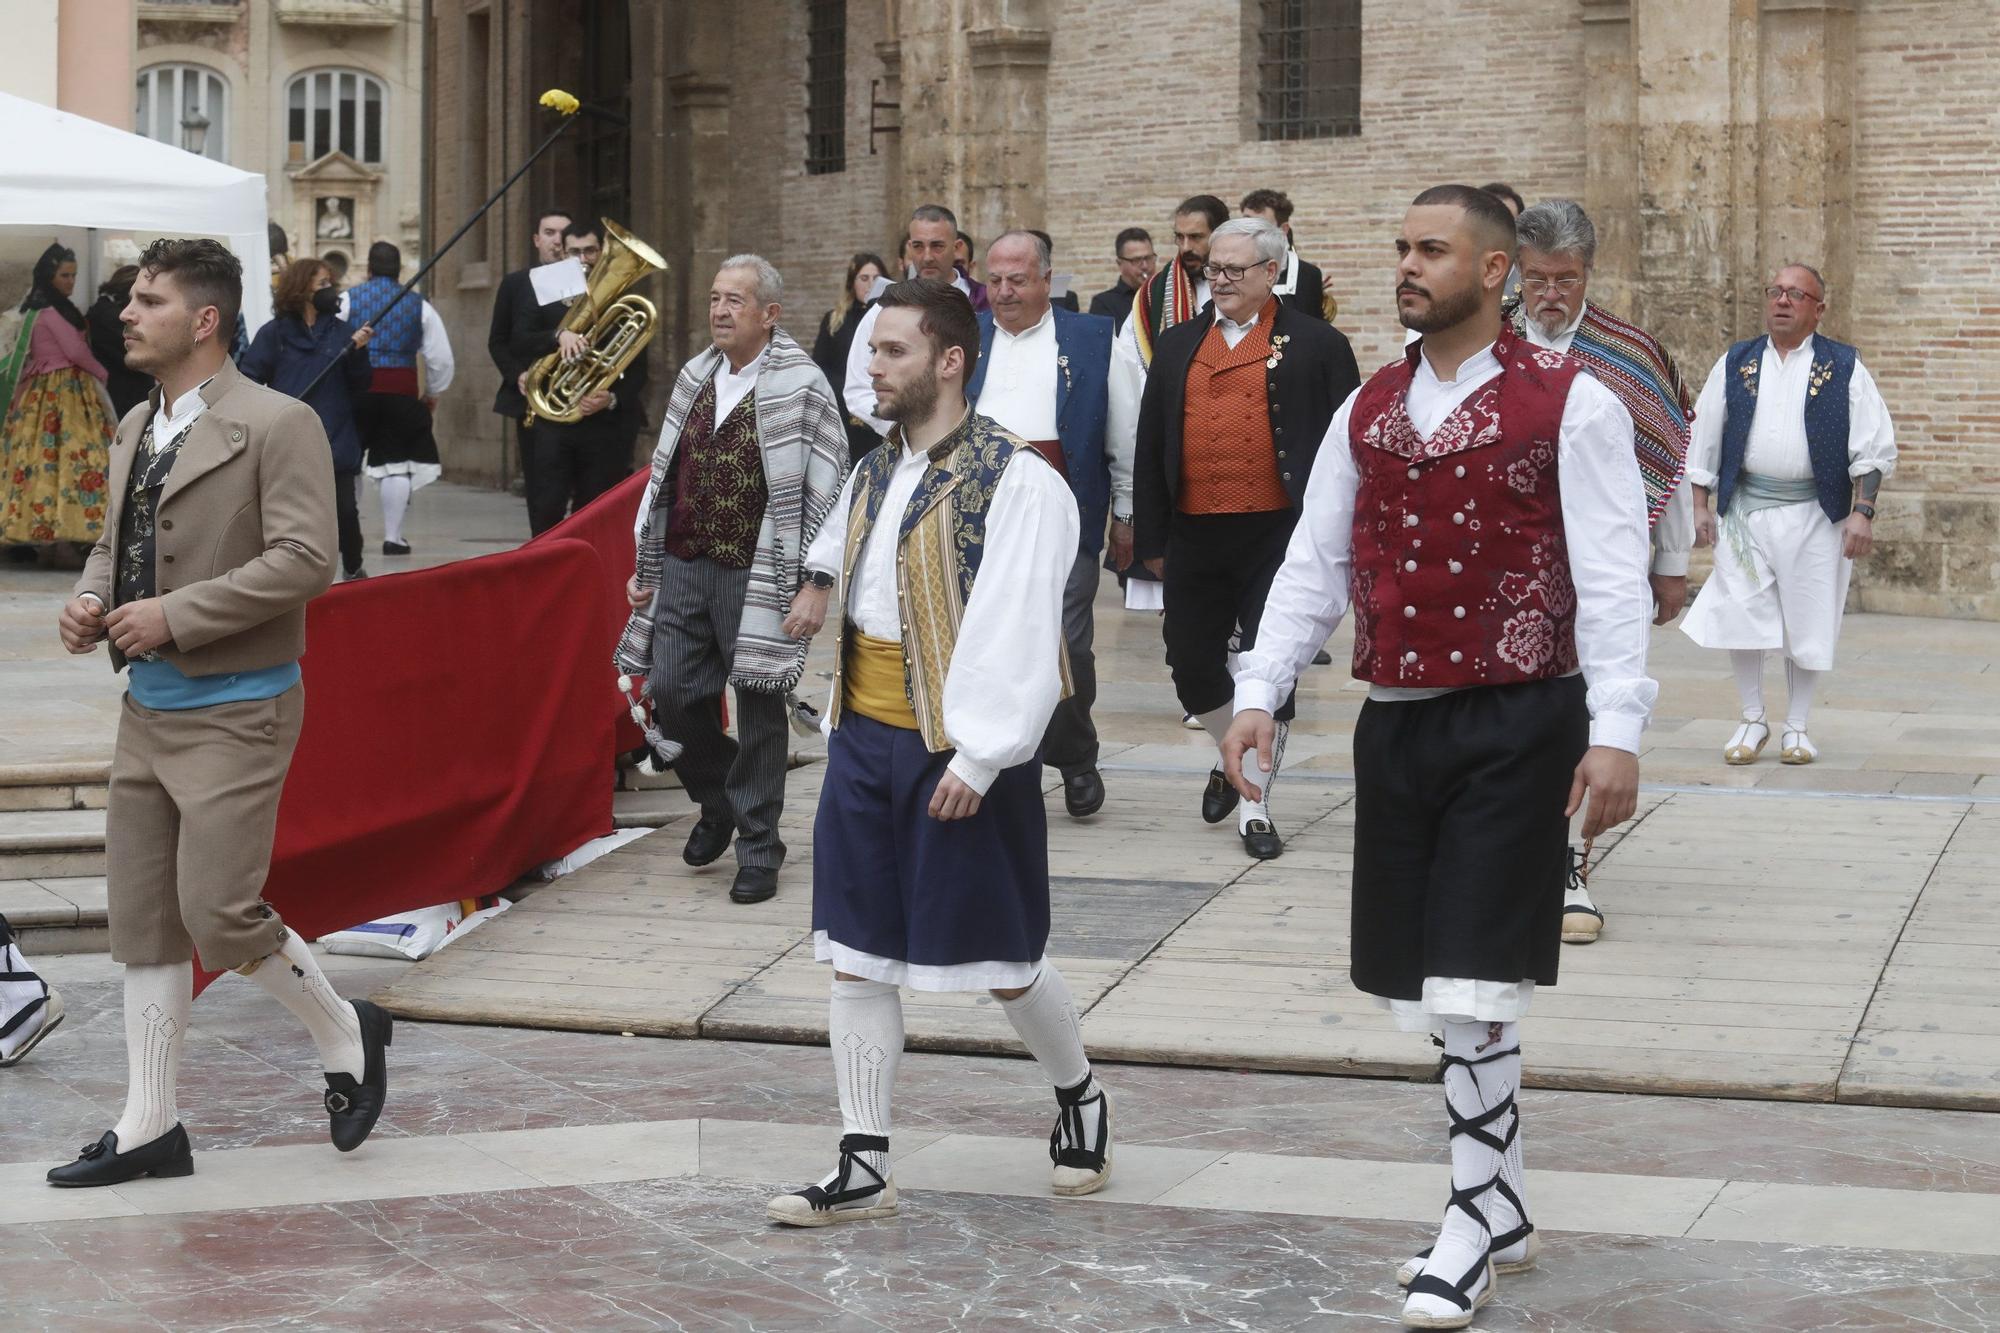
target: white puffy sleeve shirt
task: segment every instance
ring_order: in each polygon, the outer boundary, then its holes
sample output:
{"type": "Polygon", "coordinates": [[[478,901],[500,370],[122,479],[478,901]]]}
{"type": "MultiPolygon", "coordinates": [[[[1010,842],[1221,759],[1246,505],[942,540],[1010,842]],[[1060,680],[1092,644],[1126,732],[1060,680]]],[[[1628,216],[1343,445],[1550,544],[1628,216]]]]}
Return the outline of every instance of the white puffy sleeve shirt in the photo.
{"type": "MultiPolygon", "coordinates": [[[[1759,407],[1746,445],[1745,470],[1772,476],[1802,478],[1812,475],[1803,417],[1809,386],[1812,339],[1782,359],[1773,345],[1766,345],[1760,370],[1759,407]]],[[[1892,420],[1872,375],[1857,357],[1849,383],[1849,477],[1877,471],[1885,482],[1895,467],[1897,455],[1892,420]]],[[[1697,401],[1687,465],[1687,481],[1710,491],[1716,488],[1720,466],[1723,430],[1727,412],[1727,352],[1714,364],[1697,401]]]]}
{"type": "MultiPolygon", "coordinates": [[[[956,751],[949,769],[983,797],[1000,771],[1033,758],[1061,693],[1062,595],[1080,535],[1076,504],[1064,478],[1040,459],[1024,453],[1008,465],[995,489],[986,518],[984,552],[948,668],[942,705],[946,735],[956,751]]],[[[898,522],[929,464],[926,454],[904,450],[849,586],[841,590],[846,619],[872,638],[901,641],[896,562],[898,522]]],[[[835,507],[806,553],[807,568],[835,574],[841,572],[855,475],[851,473],[835,507]]],[[[887,447],[899,447],[900,433],[887,447]]]]}
{"type": "MultiPolygon", "coordinates": [[[[1590,743],[1636,752],[1659,688],[1645,673],[1652,600],[1646,576],[1649,562],[1644,488],[1633,451],[1631,418],[1612,392],[1585,373],[1572,381],[1559,432],[1558,451],[1565,536],[1577,600],[1575,635],[1591,719],[1590,743]]],[[[1336,413],[1325,435],[1306,491],[1303,513],[1266,601],[1254,649],[1242,655],[1236,675],[1235,709],[1274,711],[1348,610],[1354,509],[1359,477],[1350,448],[1349,421],[1358,389],[1336,413]]],[[[1423,360],[1409,396],[1409,414],[1426,434],[1455,407],[1500,370],[1489,349],[1464,363],[1455,382],[1441,384],[1423,360]]],[[[1371,692],[1371,697],[1411,698],[1410,692],[1371,692]]]]}

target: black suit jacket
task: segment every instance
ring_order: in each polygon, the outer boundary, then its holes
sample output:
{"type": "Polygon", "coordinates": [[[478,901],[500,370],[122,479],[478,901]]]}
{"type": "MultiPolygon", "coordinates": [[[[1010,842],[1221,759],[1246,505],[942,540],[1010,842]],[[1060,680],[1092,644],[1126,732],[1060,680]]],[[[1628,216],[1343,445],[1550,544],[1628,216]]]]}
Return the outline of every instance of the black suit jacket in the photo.
{"type": "Polygon", "coordinates": [[[559,301],[544,306],[535,301],[528,268],[505,274],[496,294],[488,341],[489,354],[502,378],[492,409],[497,413],[520,421],[526,414],[526,401],[516,384],[521,373],[556,348],[556,332],[568,307],[559,301]]]}
{"type": "Polygon", "coordinates": [[[1116,327],[1121,327],[1131,310],[1135,294],[1134,290],[1119,282],[1110,288],[1091,297],[1089,313],[1112,318],[1116,327]]]}
{"type": "MultiPolygon", "coordinates": [[[[1319,444],[1339,407],[1361,384],[1357,364],[1346,337],[1322,319],[1307,316],[1280,301],[1274,318],[1273,335],[1288,339],[1275,367],[1266,366],[1268,410],[1279,472],[1295,513],[1299,513],[1319,444]]],[[[1163,557],[1179,494],[1187,375],[1193,358],[1216,318],[1212,305],[1195,318],[1173,325],[1159,335],[1143,392],[1138,419],[1134,480],[1135,556],[1143,560],[1163,557]]]]}
{"type": "Polygon", "coordinates": [[[1322,271],[1316,266],[1300,258],[1296,290],[1280,299],[1306,314],[1324,320],[1324,283],[1322,271]]]}

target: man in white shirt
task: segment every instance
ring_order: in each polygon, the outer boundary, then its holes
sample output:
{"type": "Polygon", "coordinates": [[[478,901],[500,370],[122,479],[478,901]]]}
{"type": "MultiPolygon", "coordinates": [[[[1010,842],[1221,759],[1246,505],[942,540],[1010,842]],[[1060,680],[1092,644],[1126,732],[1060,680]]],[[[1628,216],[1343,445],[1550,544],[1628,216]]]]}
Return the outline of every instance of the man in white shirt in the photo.
{"type": "MultiPolygon", "coordinates": [[[[972,299],[978,289],[956,267],[955,256],[959,233],[955,213],[940,204],[921,204],[913,210],[907,231],[904,254],[906,270],[911,278],[946,281],[972,299]]],[[[850,349],[842,395],[848,412],[886,438],[892,422],[875,414],[875,396],[870,373],[869,339],[877,316],[872,305],[859,322],[850,349]]]]}
{"type": "Polygon", "coordinates": [[[835,1169],[817,1183],[771,1200],[767,1215],[785,1225],[812,1226],[891,1215],[898,1205],[889,1166],[890,1105],[903,1036],[900,989],[991,992],[1054,1088],[1060,1111],[1050,1150],[1056,1195],[1089,1195],[1109,1181],[1109,1103],[1093,1081],[1069,988],[1045,955],[1049,921],[1048,839],[1036,752],[1064,686],[1061,602],[1079,538],[1076,502],[1060,477],[1034,449],[969,408],[964,387],[978,357],[978,326],[969,300],[941,280],[896,283],[882,296],[871,346],[872,393],[896,431],[858,464],[805,560],[812,577],[795,600],[787,631],[808,638],[824,624],[831,584],[840,582],[845,619],[827,720],[828,758],[814,834],[815,955],[835,968],[828,1023],[844,1132],[835,1169]]]}
{"type": "Polygon", "coordinates": [[[1587,802],[1586,841],[1630,816],[1636,805],[1639,741],[1658,689],[1645,668],[1650,610],[1643,496],[1626,409],[1573,359],[1528,345],[1505,329],[1500,302],[1516,244],[1512,215],[1486,191],[1453,184],[1424,191],[1408,210],[1398,241],[1398,314],[1423,339],[1349,398],[1328,427],[1288,552],[1266,600],[1256,645],[1242,657],[1224,763],[1247,800],[1262,794],[1244,775],[1251,751],[1269,772],[1279,703],[1350,606],[1355,610],[1355,675],[1371,684],[1355,733],[1356,807],[1351,949],[1353,979],[1410,1030],[1442,1028],[1453,1189],[1437,1243],[1398,1274],[1410,1287],[1402,1318],[1408,1327],[1464,1328],[1493,1291],[1497,1272],[1531,1268],[1539,1245],[1524,1200],[1514,1096],[1521,1075],[1517,1028],[1537,985],[1555,982],[1568,818],[1587,802]]]}
{"type": "MultiPolygon", "coordinates": [[[[1664,347],[1643,330],[1616,318],[1586,299],[1597,244],[1594,226],[1579,204],[1561,199],[1542,202],[1520,214],[1516,223],[1522,298],[1514,317],[1514,328],[1534,345],[1571,355],[1618,397],[1634,421],[1633,448],[1646,488],[1646,516],[1651,526],[1652,559],[1649,580],[1655,606],[1654,625],[1670,623],[1684,608],[1693,531],[1691,488],[1684,480],[1692,405],[1677,368],[1664,347]]],[[[1567,885],[1562,937],[1565,943],[1591,944],[1600,936],[1605,919],[1587,890],[1585,858],[1574,852],[1566,872],[1567,885]]]]}
{"type": "Polygon", "coordinates": [[[1761,692],[1764,655],[1776,649],[1784,655],[1789,698],[1779,754],[1784,764],[1809,765],[1820,753],[1807,732],[1818,677],[1832,667],[1853,561],[1869,554],[1878,489],[1896,465],[1893,425],[1878,389],[1854,348],[1815,332],[1826,311],[1826,288],[1817,269],[1797,264],[1781,268],[1765,291],[1767,334],[1736,344],[1715,364],[1698,400],[1688,468],[1698,543],[1717,549],[1713,570],[1682,628],[1697,644],[1730,651],[1743,720],[1723,750],[1726,764],[1754,764],[1772,735],[1761,692]]]}

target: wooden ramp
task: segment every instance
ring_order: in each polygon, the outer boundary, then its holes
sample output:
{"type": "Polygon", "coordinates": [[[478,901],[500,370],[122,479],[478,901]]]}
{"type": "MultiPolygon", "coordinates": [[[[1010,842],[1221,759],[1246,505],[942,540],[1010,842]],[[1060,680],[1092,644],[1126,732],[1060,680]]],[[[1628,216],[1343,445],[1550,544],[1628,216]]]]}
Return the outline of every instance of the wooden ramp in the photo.
{"type": "MultiPolygon", "coordinates": [[[[2000,1109],[2000,827],[2000,809],[1968,801],[1720,793],[1647,793],[1637,822],[1600,846],[1591,886],[1610,923],[1597,945],[1564,948],[1562,985],[1538,993],[1527,1033],[1529,1082],[1565,1088],[2000,1109]]],[[[1230,826],[1206,827],[1196,817],[1201,775],[1107,768],[1107,809],[1087,825],[1068,820],[1053,786],[1049,793],[1054,921],[1050,948],[1085,1010],[1085,1036],[1098,1059],[1423,1078],[1436,1060],[1427,1038],[1402,1033],[1346,979],[1352,787],[1328,774],[1286,775],[1278,789],[1277,818],[1289,837],[1287,855],[1270,864],[1247,861],[1230,826]]],[[[733,860],[691,871],[678,858],[686,821],[625,847],[549,888],[406,975],[377,998],[401,1017],[668,1036],[824,1042],[828,969],[812,958],[810,824],[821,768],[793,774],[783,833],[792,850],[776,900],[746,908],[727,900],[733,860]]],[[[1009,1027],[987,995],[905,995],[912,1047],[981,1052],[1018,1050],[1009,1027]]]]}

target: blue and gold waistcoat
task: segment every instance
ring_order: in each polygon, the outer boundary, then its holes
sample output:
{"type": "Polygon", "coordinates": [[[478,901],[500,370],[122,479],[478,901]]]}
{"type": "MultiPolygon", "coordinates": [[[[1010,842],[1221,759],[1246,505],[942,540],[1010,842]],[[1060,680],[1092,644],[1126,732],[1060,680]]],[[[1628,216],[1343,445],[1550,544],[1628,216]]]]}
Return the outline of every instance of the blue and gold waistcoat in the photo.
{"type": "MultiPolygon", "coordinates": [[[[1853,346],[1814,334],[1808,393],[1804,408],[1804,425],[1818,502],[1831,522],[1842,522],[1852,509],[1852,484],[1849,476],[1850,434],[1849,385],[1858,354],[1853,346]]],[[[1717,488],[1717,514],[1726,514],[1743,467],[1748,437],[1756,408],[1763,353],[1769,341],[1768,334],[1732,345],[1726,360],[1726,405],[1717,488]]]]}
{"type": "MultiPolygon", "coordinates": [[[[986,518],[1004,469],[1020,454],[1025,466],[1050,466],[1033,449],[988,418],[970,410],[961,424],[928,451],[929,465],[899,520],[897,561],[897,591],[907,693],[927,748],[935,754],[954,748],[946,736],[943,718],[944,684],[956,644],[957,633],[984,555],[986,518]]],[[[851,495],[841,583],[845,597],[903,451],[894,436],[885,446],[871,451],[858,464],[851,495]]],[[[837,727],[843,710],[845,651],[838,656],[828,724],[837,727]]],[[[1063,698],[1071,694],[1066,651],[1062,656],[1063,698]]]]}

